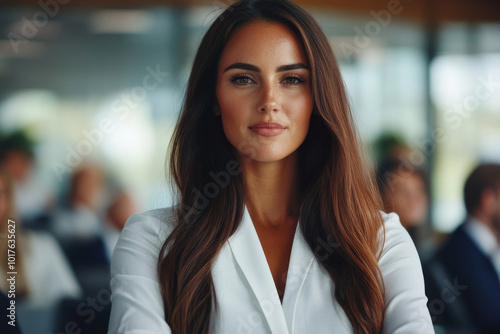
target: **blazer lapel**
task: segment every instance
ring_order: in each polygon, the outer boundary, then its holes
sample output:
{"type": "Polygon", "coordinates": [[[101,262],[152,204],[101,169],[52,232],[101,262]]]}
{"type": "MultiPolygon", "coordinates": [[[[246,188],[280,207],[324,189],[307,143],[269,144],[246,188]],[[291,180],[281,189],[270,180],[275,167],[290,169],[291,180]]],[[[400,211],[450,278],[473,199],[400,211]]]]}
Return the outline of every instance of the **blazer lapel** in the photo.
{"type": "Polygon", "coordinates": [[[311,268],[314,259],[314,255],[302,234],[300,228],[300,220],[294,236],[294,237],[288,270],[284,295],[283,300],[283,309],[290,333],[294,333],[293,324],[295,317],[296,305],[304,283],[307,276],[311,268]]]}
{"type": "Polygon", "coordinates": [[[272,333],[279,334],[285,334],[289,333],[280,300],[266,258],[256,231],[245,205],[243,217],[239,227],[236,231],[228,240],[232,252],[249,285],[258,301],[260,309],[265,318],[272,333]]]}

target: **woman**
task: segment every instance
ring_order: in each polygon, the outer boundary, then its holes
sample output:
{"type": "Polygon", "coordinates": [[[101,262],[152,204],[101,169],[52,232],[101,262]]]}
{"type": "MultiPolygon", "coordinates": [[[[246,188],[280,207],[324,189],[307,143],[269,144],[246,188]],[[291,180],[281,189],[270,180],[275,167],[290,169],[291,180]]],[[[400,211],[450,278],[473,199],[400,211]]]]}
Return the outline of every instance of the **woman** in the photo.
{"type": "Polygon", "coordinates": [[[421,269],[415,248],[396,216],[381,214],[378,194],[362,160],[339,70],[326,38],[313,18],[294,3],[282,0],[242,0],[232,5],[215,20],[201,42],[192,70],[182,111],[171,144],[170,169],[179,193],[179,205],[134,216],[126,223],[112,259],[112,311],[108,333],[433,333],[426,305],[421,269]]]}
{"type": "Polygon", "coordinates": [[[405,164],[399,159],[382,161],[377,171],[377,181],[385,212],[394,212],[398,214],[401,224],[409,233],[421,256],[431,247],[425,243],[432,238],[428,235],[423,238],[426,227],[425,219],[427,219],[428,207],[428,201],[426,180],[426,176],[424,171],[418,167],[405,164]]]}
{"type": "Polygon", "coordinates": [[[46,233],[23,230],[15,212],[14,191],[11,176],[0,168],[0,284],[0,291],[9,295],[10,285],[7,279],[11,276],[7,272],[15,272],[15,291],[12,296],[16,301],[16,305],[23,304],[30,307],[42,307],[47,308],[56,305],[62,298],[79,298],[82,294],[81,289],[60,247],[54,238],[46,233]],[[9,249],[14,251],[14,261],[8,261],[9,249]],[[10,266],[13,262],[14,271],[10,266]]]}

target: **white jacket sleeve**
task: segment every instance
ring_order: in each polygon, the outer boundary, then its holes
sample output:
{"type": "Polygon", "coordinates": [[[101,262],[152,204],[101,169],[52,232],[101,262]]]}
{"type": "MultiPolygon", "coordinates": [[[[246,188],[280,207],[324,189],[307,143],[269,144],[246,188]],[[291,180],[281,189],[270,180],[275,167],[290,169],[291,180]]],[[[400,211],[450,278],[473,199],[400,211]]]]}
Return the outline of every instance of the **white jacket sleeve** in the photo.
{"type": "Polygon", "coordinates": [[[137,214],[130,217],[121,233],[113,254],[111,264],[111,298],[112,306],[108,334],[133,334],[172,333],[164,318],[163,304],[159,285],[156,278],[157,274],[156,267],[159,251],[167,235],[165,223],[147,214],[137,214]]]}
{"type": "Polygon", "coordinates": [[[385,243],[379,265],[385,282],[385,298],[386,312],[383,331],[384,334],[401,334],[405,333],[418,334],[435,333],[427,306],[422,269],[418,254],[411,238],[400,222],[396,214],[392,213],[385,215],[385,243]]]}

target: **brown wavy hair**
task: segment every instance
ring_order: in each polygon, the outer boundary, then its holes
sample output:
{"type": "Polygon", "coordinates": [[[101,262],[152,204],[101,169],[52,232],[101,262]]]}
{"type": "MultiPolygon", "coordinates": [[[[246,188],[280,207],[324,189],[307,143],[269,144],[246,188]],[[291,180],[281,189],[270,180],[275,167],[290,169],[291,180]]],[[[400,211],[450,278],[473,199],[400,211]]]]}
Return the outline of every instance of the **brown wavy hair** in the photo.
{"type": "Polygon", "coordinates": [[[363,157],[340,72],[335,58],[326,37],[317,22],[302,8],[288,0],[242,0],[231,5],[213,22],[201,42],[192,69],[183,106],[171,143],[169,168],[179,194],[179,204],[176,208],[176,225],[161,249],[158,264],[158,275],[164,305],[165,319],[174,334],[209,333],[211,313],[218,308],[211,272],[211,268],[221,248],[238,227],[244,210],[244,188],[241,173],[231,177],[229,181],[212,192],[209,199],[200,192],[213,181],[213,175],[227,169],[228,163],[237,161],[235,150],[225,137],[220,118],[214,115],[218,61],[231,34],[244,25],[257,20],[263,20],[283,24],[292,30],[302,41],[311,69],[314,105],[307,137],[299,149],[300,220],[300,228],[313,253],[320,240],[331,240],[339,245],[327,259],[314,254],[327,271],[335,284],[335,297],[347,315],[356,333],[381,333],[384,316],[384,287],[378,263],[383,239],[383,220],[380,212],[381,202],[371,171],[363,157]]]}

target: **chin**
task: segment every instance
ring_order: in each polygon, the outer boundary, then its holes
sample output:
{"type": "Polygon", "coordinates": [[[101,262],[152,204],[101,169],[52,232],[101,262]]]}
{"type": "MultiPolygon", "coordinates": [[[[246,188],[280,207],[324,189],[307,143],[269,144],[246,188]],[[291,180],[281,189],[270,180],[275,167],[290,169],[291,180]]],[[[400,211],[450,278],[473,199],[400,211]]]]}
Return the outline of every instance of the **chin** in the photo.
{"type": "Polygon", "coordinates": [[[246,160],[247,161],[252,161],[266,163],[282,161],[282,160],[287,158],[291,156],[293,152],[289,153],[285,152],[267,152],[260,151],[256,152],[253,152],[253,154],[247,154],[240,152],[240,153],[246,160]]]}

